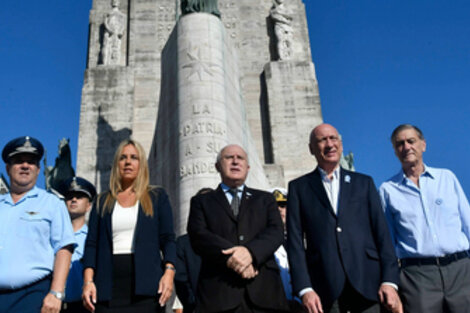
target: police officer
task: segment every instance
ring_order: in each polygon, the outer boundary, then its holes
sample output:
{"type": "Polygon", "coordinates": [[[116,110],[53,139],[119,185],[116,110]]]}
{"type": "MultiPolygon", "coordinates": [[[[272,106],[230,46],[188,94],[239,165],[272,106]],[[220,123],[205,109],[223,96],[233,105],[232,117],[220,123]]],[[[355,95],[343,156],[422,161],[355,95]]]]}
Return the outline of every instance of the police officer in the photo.
{"type": "Polygon", "coordinates": [[[11,312],[33,313],[58,312],[64,299],[65,284],[75,243],[72,226],[64,203],[54,195],[35,186],[40,169],[39,163],[43,155],[44,149],[38,140],[27,136],[14,139],[7,143],[2,152],[2,158],[6,164],[6,170],[10,180],[10,192],[0,196],[0,313],[11,312]]]}
{"type": "MultiPolygon", "coordinates": [[[[282,244],[275,252],[274,254],[276,262],[278,265],[284,289],[289,306],[290,312],[304,312],[301,302],[299,298],[294,296],[292,289],[290,270],[285,244],[282,244]]],[[[285,188],[280,187],[276,187],[270,190],[274,197],[278,206],[278,209],[282,219],[284,227],[284,234],[286,238],[286,226],[287,192],[285,188]]]]}
{"type": "Polygon", "coordinates": [[[91,210],[92,202],[96,195],[96,189],[90,182],[80,177],[71,177],[64,182],[60,187],[58,191],[64,196],[66,204],[71,220],[77,245],[72,256],[72,262],[66,286],[66,294],[65,301],[62,312],[87,312],[83,306],[81,300],[83,281],[83,267],[81,261],[83,256],[85,240],[88,232],[88,228],[86,224],[86,214],[91,210]]]}

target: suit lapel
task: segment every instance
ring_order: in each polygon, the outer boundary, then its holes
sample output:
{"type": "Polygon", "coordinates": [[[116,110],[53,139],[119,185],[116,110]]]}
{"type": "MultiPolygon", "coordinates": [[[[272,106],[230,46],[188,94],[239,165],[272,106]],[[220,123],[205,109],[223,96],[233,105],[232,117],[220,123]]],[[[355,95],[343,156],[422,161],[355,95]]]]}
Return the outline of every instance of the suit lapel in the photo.
{"type": "Polygon", "coordinates": [[[246,187],[246,184],[245,187],[243,190],[240,206],[239,214],[238,219],[239,221],[241,218],[241,217],[246,215],[249,209],[250,205],[249,205],[252,195],[252,193],[249,188],[246,187]]]}
{"type": "Polygon", "coordinates": [[[340,190],[338,200],[338,215],[341,215],[343,210],[347,209],[346,207],[351,194],[351,187],[353,182],[349,173],[342,168],[340,168],[340,190]]]}
{"type": "Polygon", "coordinates": [[[135,233],[134,235],[135,239],[134,239],[136,242],[139,237],[140,239],[140,235],[143,230],[143,228],[141,224],[145,222],[143,220],[145,217],[145,215],[141,206],[141,203],[139,202],[137,215],[137,219],[135,229],[135,233]]]}
{"type": "Polygon", "coordinates": [[[329,210],[332,215],[336,218],[336,214],[335,214],[327,195],[327,194],[323,185],[320,172],[318,168],[318,166],[310,175],[310,182],[311,188],[318,198],[321,203],[322,203],[323,207],[329,210]]]}
{"type": "Polygon", "coordinates": [[[216,199],[216,200],[223,209],[229,216],[230,218],[236,222],[237,220],[233,214],[231,208],[224,191],[223,190],[220,185],[219,185],[214,194],[216,199]]]}
{"type": "MultiPolygon", "coordinates": [[[[105,225],[106,230],[108,235],[108,238],[111,238],[111,243],[112,241],[112,213],[114,210],[115,202],[116,200],[113,201],[111,211],[109,214],[107,211],[103,217],[103,221],[105,225]]],[[[102,199],[101,208],[104,209],[104,206],[105,200],[108,194],[106,194],[102,199]]],[[[99,214],[102,214],[100,211],[99,214]]]]}

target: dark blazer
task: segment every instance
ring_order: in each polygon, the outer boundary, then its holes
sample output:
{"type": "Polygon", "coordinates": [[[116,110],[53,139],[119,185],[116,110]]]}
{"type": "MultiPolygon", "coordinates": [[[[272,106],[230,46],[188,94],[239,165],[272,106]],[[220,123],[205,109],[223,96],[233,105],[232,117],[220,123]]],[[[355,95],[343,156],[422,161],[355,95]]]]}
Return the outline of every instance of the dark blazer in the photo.
{"type": "MultiPolygon", "coordinates": [[[[175,264],[176,258],[176,247],[172,213],[171,207],[166,193],[162,188],[154,187],[150,191],[154,212],[153,217],[146,216],[139,204],[139,208],[135,233],[134,255],[135,271],[135,294],[152,296],[157,295],[159,281],[164,271],[165,262],[175,264]],[[160,251],[164,257],[162,261],[160,251]]],[[[111,299],[112,293],[113,244],[112,235],[112,213],[101,214],[108,191],[99,196],[94,204],[90,214],[88,235],[86,240],[83,260],[84,268],[94,268],[94,280],[97,290],[98,301],[106,301],[111,299]]]]}
{"type": "Polygon", "coordinates": [[[183,306],[183,312],[187,313],[194,312],[196,305],[197,283],[201,265],[201,259],[194,251],[189,240],[189,237],[186,233],[185,235],[178,237],[176,242],[177,246],[177,251],[176,268],[178,269],[175,276],[175,287],[176,293],[183,306]]]}
{"type": "Polygon", "coordinates": [[[287,244],[294,292],[297,293],[307,287],[312,287],[318,294],[324,306],[329,307],[339,296],[347,279],[358,292],[368,299],[378,301],[378,290],[381,282],[391,282],[399,285],[399,270],[390,235],[376,188],[371,177],[342,169],[340,171],[340,192],[338,200],[338,216],[334,213],[321,180],[320,173],[318,169],[289,183],[287,218],[288,239],[287,244]]]}
{"type": "Polygon", "coordinates": [[[286,299],[278,269],[273,254],[283,241],[283,227],[275,200],[272,195],[266,192],[245,187],[241,201],[238,220],[233,214],[221,186],[217,190],[191,198],[191,206],[188,224],[188,232],[194,251],[202,257],[201,269],[198,284],[198,299],[200,306],[200,311],[205,313],[229,310],[238,306],[241,302],[245,292],[253,304],[266,310],[282,310],[288,308],[286,299]],[[237,245],[243,245],[249,250],[253,258],[253,263],[259,274],[255,278],[248,280],[244,279],[226,266],[227,256],[222,254],[221,250],[230,248],[237,245]]]}

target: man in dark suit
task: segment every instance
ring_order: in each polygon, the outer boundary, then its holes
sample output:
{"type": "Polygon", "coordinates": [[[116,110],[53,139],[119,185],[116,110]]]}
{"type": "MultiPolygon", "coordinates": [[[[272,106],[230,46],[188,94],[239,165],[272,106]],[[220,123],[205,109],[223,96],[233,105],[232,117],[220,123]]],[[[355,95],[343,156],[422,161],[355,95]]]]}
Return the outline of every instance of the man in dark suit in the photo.
{"type": "Polygon", "coordinates": [[[175,290],[179,300],[183,306],[183,313],[191,313],[195,312],[196,306],[196,298],[197,284],[200,268],[201,261],[199,256],[195,254],[194,250],[192,248],[189,240],[189,236],[186,234],[177,238],[177,257],[175,266],[178,269],[175,275],[175,290]]]}
{"type": "Polygon", "coordinates": [[[218,153],[216,167],[223,181],[215,191],[193,197],[191,201],[191,208],[188,223],[188,233],[195,252],[201,256],[202,262],[198,285],[198,302],[201,313],[216,312],[234,312],[238,313],[255,312],[280,312],[288,308],[278,268],[272,253],[283,243],[283,225],[273,196],[266,192],[249,188],[244,184],[249,170],[249,166],[246,152],[239,145],[228,145],[218,153]]]}
{"type": "Polygon", "coordinates": [[[380,312],[380,303],[393,312],[401,312],[401,304],[397,292],[399,279],[397,261],[376,188],[371,177],[342,169],[339,164],[342,153],[342,140],[336,129],[328,124],[321,124],[311,131],[309,149],[317,160],[318,166],[315,170],[289,183],[287,218],[288,252],[294,292],[299,295],[308,312],[380,312]]]}

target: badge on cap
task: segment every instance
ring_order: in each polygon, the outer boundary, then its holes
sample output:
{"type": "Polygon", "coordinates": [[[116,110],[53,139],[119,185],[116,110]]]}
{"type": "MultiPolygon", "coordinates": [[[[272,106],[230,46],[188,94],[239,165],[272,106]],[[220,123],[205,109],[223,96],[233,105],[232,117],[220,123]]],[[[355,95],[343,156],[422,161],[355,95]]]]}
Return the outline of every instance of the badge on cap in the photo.
{"type": "Polygon", "coordinates": [[[75,178],[74,176],[69,189],[72,190],[79,190],[80,188],[78,184],[77,185],[76,176],[75,178]]]}
{"type": "Polygon", "coordinates": [[[26,135],[24,144],[21,146],[16,148],[16,151],[12,151],[14,152],[9,155],[15,154],[24,153],[35,153],[37,152],[37,148],[36,148],[31,144],[30,137],[26,135]]]}

